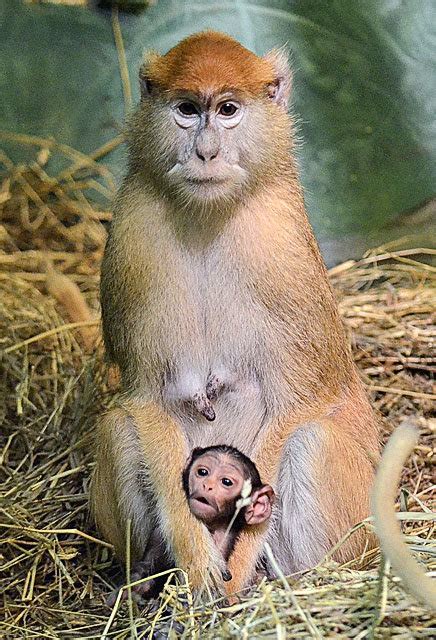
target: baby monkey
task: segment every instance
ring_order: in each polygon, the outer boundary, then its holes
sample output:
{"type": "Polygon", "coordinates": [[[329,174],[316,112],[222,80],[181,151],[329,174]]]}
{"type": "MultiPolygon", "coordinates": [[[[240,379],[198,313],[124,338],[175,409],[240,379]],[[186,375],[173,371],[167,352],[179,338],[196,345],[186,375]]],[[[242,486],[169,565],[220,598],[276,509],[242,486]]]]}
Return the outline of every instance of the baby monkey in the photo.
{"type": "MultiPolygon", "coordinates": [[[[256,525],[265,522],[270,518],[275,497],[275,493],[270,485],[263,484],[257,469],[253,461],[237,449],[226,445],[217,445],[204,448],[195,448],[183,473],[183,485],[191,512],[206,525],[223,557],[227,561],[232,551],[239,533],[247,525],[256,525]]],[[[232,579],[230,572],[225,571],[222,578],[227,581],[232,579]]]]}
{"type": "MultiPolygon", "coordinates": [[[[205,524],[211,534],[216,545],[227,563],[239,534],[245,526],[261,524],[270,518],[275,497],[274,491],[270,485],[263,484],[256,466],[253,461],[237,449],[226,445],[217,445],[194,449],[182,474],[183,485],[192,514],[205,524]]],[[[132,566],[131,581],[139,580],[170,568],[171,564],[163,541],[155,527],[153,531],[144,558],[132,566]]],[[[137,600],[157,594],[165,582],[166,576],[160,579],[153,578],[132,588],[132,596],[137,600]]],[[[107,597],[107,604],[112,607],[116,600],[118,588],[107,597]]],[[[226,582],[232,579],[231,573],[225,569],[222,576],[226,582]]],[[[127,598],[127,592],[124,592],[123,598],[127,598]]]]}

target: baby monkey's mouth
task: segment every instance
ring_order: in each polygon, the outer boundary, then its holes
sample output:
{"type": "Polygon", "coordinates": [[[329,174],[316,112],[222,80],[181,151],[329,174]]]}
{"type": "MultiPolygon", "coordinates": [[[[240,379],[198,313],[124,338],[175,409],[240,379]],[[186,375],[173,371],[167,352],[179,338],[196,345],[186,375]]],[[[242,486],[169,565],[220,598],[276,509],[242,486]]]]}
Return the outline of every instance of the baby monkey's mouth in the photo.
{"type": "Polygon", "coordinates": [[[190,499],[191,503],[195,511],[195,504],[198,508],[202,509],[202,505],[208,509],[206,510],[213,509],[214,511],[218,511],[218,507],[215,501],[212,497],[208,498],[200,494],[194,493],[190,495],[190,499]]]}

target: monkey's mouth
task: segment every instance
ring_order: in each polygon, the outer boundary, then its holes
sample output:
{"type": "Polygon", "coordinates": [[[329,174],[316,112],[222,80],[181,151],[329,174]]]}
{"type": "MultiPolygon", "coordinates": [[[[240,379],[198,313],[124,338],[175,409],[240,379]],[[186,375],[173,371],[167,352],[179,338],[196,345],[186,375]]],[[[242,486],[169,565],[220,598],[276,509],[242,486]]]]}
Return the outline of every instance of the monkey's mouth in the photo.
{"type": "Polygon", "coordinates": [[[208,177],[187,177],[186,180],[189,184],[198,185],[218,185],[223,184],[228,181],[226,178],[208,177]]]}
{"type": "Polygon", "coordinates": [[[216,503],[211,499],[209,500],[203,496],[195,495],[191,495],[190,498],[191,509],[194,514],[198,514],[200,515],[207,514],[211,512],[216,513],[218,509],[216,503]]]}

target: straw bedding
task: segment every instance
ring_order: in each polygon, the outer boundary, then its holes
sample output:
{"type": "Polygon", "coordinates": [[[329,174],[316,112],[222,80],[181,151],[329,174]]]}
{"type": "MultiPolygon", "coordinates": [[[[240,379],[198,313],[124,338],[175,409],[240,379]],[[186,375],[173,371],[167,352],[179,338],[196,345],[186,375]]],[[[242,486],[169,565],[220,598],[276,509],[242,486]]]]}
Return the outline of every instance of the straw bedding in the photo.
{"type": "MultiPolygon", "coordinates": [[[[179,571],[158,602],[140,609],[130,599],[109,609],[104,600],[120,576],[110,546],[100,539],[89,520],[87,504],[89,481],[93,466],[93,430],[96,416],[113,402],[117,394],[109,385],[100,347],[91,353],[84,347],[82,327],[72,326],[62,309],[45,290],[46,270],[53,266],[78,284],[96,318],[85,326],[98,328],[98,278],[114,181],[108,171],[94,161],[118,143],[119,139],[89,157],[49,140],[2,134],[3,139],[35,148],[35,160],[26,166],[14,165],[3,152],[0,157],[3,166],[0,196],[0,346],[2,350],[1,419],[1,453],[2,617],[0,635],[10,638],[118,638],[161,636],[215,638],[367,638],[422,638],[435,635],[431,614],[402,589],[401,582],[380,564],[379,552],[372,552],[342,568],[328,559],[309,572],[264,584],[242,596],[239,604],[227,608],[223,602],[193,604],[185,575],[179,571]],[[52,156],[62,157],[66,167],[54,177],[45,168],[52,156]]],[[[385,247],[355,262],[350,261],[332,269],[330,274],[353,348],[355,359],[374,405],[384,418],[384,438],[407,414],[418,419],[421,438],[404,472],[400,502],[406,537],[411,549],[430,571],[434,567],[434,517],[430,514],[432,491],[432,435],[436,423],[430,414],[434,404],[435,270],[431,263],[435,251],[420,249],[403,251],[385,247]]]]}

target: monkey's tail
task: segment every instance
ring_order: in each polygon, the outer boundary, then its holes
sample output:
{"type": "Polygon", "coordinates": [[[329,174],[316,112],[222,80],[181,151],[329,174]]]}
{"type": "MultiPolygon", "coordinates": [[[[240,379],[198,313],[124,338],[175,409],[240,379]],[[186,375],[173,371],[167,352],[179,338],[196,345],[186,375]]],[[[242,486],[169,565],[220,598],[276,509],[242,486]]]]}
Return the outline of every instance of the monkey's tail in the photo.
{"type": "Polygon", "coordinates": [[[89,353],[95,350],[100,331],[97,320],[93,315],[82,293],[77,285],[65,275],[55,271],[52,265],[48,263],[47,267],[46,286],[47,291],[60,303],[69,320],[73,323],[90,323],[95,322],[95,326],[79,326],[78,329],[85,351],[89,353]]]}
{"type": "Polygon", "coordinates": [[[428,577],[408,549],[403,539],[400,526],[395,514],[395,501],[397,489],[403,466],[418,440],[418,430],[409,422],[405,422],[397,428],[390,438],[383,453],[376,477],[372,495],[372,509],[374,516],[376,532],[380,540],[382,551],[391,564],[394,570],[402,580],[406,588],[419,600],[431,608],[436,610],[436,587],[432,579],[428,577]]]}

